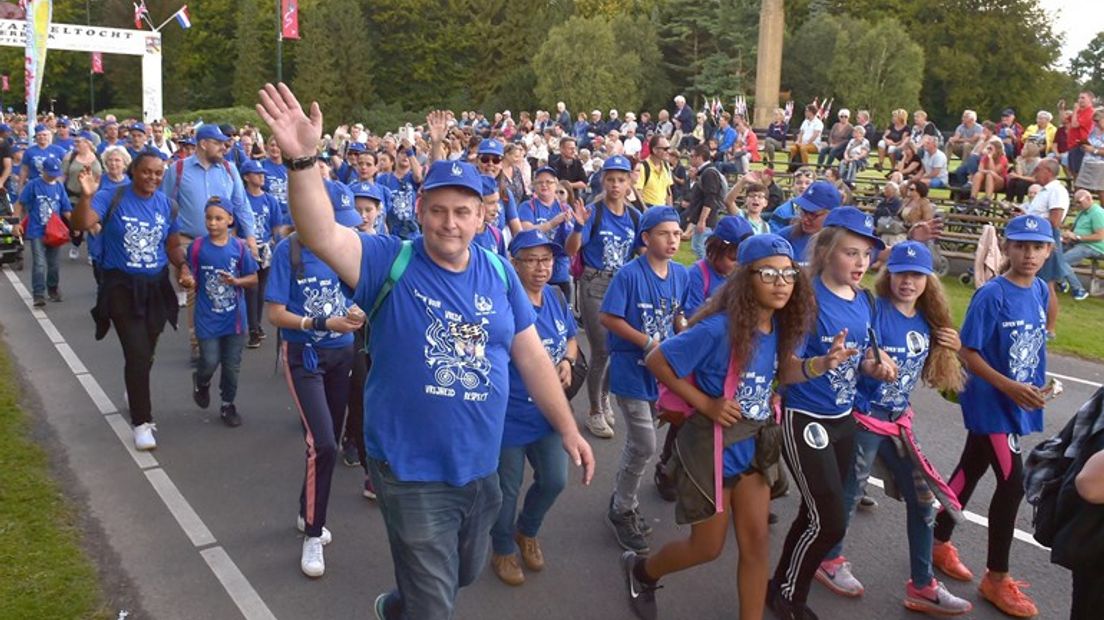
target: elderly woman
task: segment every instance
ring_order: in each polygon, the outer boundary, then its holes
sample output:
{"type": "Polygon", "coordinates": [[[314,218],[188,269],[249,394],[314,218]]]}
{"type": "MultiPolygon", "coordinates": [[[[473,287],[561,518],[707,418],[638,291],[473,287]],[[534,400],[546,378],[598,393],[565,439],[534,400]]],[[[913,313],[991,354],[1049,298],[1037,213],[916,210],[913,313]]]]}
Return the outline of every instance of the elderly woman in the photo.
{"type": "Polygon", "coordinates": [[[879,170],[883,167],[885,159],[897,159],[898,153],[909,141],[908,111],[903,109],[893,110],[891,124],[884,133],[878,144],[878,160],[876,166],[879,170]]]}
{"type": "Polygon", "coordinates": [[[925,182],[913,182],[908,184],[908,189],[899,214],[906,227],[910,228],[918,223],[928,221],[935,217],[935,208],[928,199],[929,187],[925,182]]]}
{"type": "MultiPolygon", "coordinates": [[[[91,134],[87,132],[75,135],[74,148],[62,161],[62,173],[67,191],[73,205],[80,198],[81,186],[78,176],[86,168],[91,171],[95,182],[98,183],[103,171],[100,161],[95,152],[91,134]]],[[[69,248],[69,258],[76,261],[79,257],[79,246],[83,239],[83,233],[75,233],[71,235],[73,245],[69,248]]]]}
{"type": "Polygon", "coordinates": [[[1004,189],[1007,183],[1008,171],[1008,160],[1003,146],[999,140],[994,139],[989,141],[986,146],[979,164],[979,168],[972,178],[971,183],[971,199],[977,199],[984,194],[990,199],[995,199],[996,193],[1004,189]]]}
{"type": "Polygon", "coordinates": [[[1023,135],[1023,142],[1025,146],[1029,143],[1034,143],[1040,147],[1040,152],[1045,153],[1050,151],[1055,139],[1057,128],[1052,122],[1054,115],[1044,110],[1037,112],[1036,123],[1028,126],[1023,135]]]}
{"type": "Polygon", "coordinates": [[[850,111],[846,108],[841,108],[838,113],[838,120],[831,128],[826,142],[819,150],[817,161],[817,167],[831,167],[835,160],[844,158],[848,143],[853,133],[853,127],[850,121],[850,111]]]}
{"type": "Polygon", "coordinates": [[[1104,109],[1097,109],[1093,115],[1093,127],[1086,142],[1079,147],[1085,152],[1081,168],[1076,178],[1076,187],[1086,189],[1092,192],[1097,192],[1104,200],[1104,109]]]}
{"type": "Polygon", "coordinates": [[[902,205],[900,194],[900,186],[894,182],[887,182],[882,190],[882,197],[875,206],[874,216],[877,234],[888,247],[907,239],[906,230],[900,216],[902,205]]]}
{"type": "Polygon", "coordinates": [[[1009,172],[1006,192],[1008,199],[1018,203],[1023,202],[1027,194],[1028,189],[1034,182],[1034,172],[1041,159],[1040,154],[1041,150],[1039,144],[1035,142],[1026,142],[1020,155],[1016,159],[1014,169],[1009,172]]]}

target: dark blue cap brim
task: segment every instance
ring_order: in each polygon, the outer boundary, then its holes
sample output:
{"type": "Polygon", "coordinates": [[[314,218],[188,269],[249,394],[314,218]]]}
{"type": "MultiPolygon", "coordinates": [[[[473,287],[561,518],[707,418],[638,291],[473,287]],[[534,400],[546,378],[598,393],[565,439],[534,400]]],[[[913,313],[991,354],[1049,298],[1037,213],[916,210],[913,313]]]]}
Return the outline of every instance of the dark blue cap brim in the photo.
{"type": "Polygon", "coordinates": [[[1053,244],[1055,240],[1051,236],[1036,232],[1020,232],[1006,233],[1006,239],[1014,241],[1024,241],[1049,243],[1053,244]]]}
{"type": "Polygon", "coordinates": [[[871,241],[878,250],[879,252],[886,249],[886,244],[878,237],[868,233],[863,230],[850,227],[839,224],[834,225],[834,227],[842,228],[851,233],[871,241]]]}

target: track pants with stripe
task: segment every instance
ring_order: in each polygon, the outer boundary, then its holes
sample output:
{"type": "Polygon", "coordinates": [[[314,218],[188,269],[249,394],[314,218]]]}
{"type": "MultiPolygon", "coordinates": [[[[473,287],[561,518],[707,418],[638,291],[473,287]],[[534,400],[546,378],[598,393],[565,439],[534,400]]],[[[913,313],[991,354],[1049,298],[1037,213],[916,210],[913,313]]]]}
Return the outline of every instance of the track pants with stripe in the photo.
{"type": "Polygon", "coordinates": [[[847,522],[844,502],[843,483],[854,464],[856,423],[850,415],[838,418],[819,418],[787,407],[783,413],[783,455],[801,495],[799,512],[787,535],[774,579],[783,597],[794,602],[805,603],[817,568],[826,555],[845,535],[847,522]]]}
{"type": "MultiPolygon", "coordinates": [[[[1007,434],[981,434],[969,432],[959,462],[948,481],[963,507],[968,503],[978,482],[987,469],[992,468],[996,476],[996,487],[988,508],[988,551],[987,568],[992,571],[1007,572],[1017,513],[1024,496],[1022,456],[1018,436],[1007,434]]],[[[937,515],[934,535],[937,542],[945,542],[950,540],[955,524],[949,515],[944,511],[937,515]]]]}
{"type": "Polygon", "coordinates": [[[317,368],[313,371],[306,368],[303,361],[304,344],[284,342],[285,375],[292,398],[303,426],[306,449],[305,474],[300,496],[300,514],[306,523],[305,534],[311,537],[320,536],[325,522],[332,477],[338,453],[338,439],[342,428],[349,395],[350,374],[353,358],[353,345],[340,348],[313,348],[317,358],[317,368]]]}

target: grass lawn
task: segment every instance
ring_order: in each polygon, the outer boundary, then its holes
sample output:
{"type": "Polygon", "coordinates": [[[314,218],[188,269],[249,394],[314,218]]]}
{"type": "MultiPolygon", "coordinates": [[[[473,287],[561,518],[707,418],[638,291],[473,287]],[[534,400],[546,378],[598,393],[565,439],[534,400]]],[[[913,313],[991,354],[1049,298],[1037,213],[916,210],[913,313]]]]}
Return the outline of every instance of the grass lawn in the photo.
{"type": "MultiPolygon", "coordinates": [[[[1060,295],[1059,300],[1060,308],[1056,340],[1048,343],[1048,351],[1080,357],[1096,361],[1104,361],[1104,339],[1099,335],[1104,334],[1104,300],[1093,298],[1077,303],[1068,295],[1060,295]]],[[[974,290],[973,285],[963,285],[955,276],[948,276],[942,279],[947,292],[955,322],[961,323],[974,290]]],[[[690,249],[689,241],[684,241],[675,259],[688,266],[696,261],[690,249]]],[[[872,286],[872,277],[868,276],[867,281],[868,286],[872,286]]]]}
{"type": "Polygon", "coordinates": [[[0,619],[63,619],[112,618],[107,610],[94,565],[81,548],[74,510],[50,476],[46,454],[29,436],[29,421],[19,406],[19,389],[7,351],[0,346],[0,619]]]}

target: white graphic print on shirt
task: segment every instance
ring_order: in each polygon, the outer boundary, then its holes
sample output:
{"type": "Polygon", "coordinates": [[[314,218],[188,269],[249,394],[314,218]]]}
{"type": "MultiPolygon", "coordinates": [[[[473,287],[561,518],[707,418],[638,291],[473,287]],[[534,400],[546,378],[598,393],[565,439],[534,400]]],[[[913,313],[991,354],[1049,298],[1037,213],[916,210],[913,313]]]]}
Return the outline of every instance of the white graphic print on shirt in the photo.
{"type": "Polygon", "coordinates": [[[631,252],[632,239],[620,239],[611,235],[602,234],[603,252],[603,262],[606,271],[615,271],[619,269],[624,265],[626,258],[631,252]]]}
{"type": "MultiPolygon", "coordinates": [[[[486,329],[487,319],[483,318],[477,323],[468,321],[458,313],[442,308],[442,302],[430,298],[415,289],[414,296],[424,304],[426,314],[430,321],[425,332],[424,354],[426,365],[434,371],[433,377],[436,385],[425,385],[426,394],[450,397],[457,395],[453,385],[458,381],[465,390],[464,400],[484,401],[489,394],[488,390],[480,393],[471,391],[481,386],[489,386],[491,365],[486,356],[489,335],[486,329]]],[[[475,300],[477,311],[480,315],[493,313],[493,303],[488,299],[477,294],[475,300]]]]}
{"type": "Polygon", "coordinates": [[[127,216],[120,216],[124,223],[123,248],[127,258],[127,267],[149,269],[156,266],[158,257],[158,249],[161,244],[166,224],[164,216],[158,213],[153,224],[127,216]]]}
{"type": "MultiPolygon", "coordinates": [[[[206,272],[205,279],[205,291],[211,303],[212,312],[222,313],[236,309],[237,291],[235,287],[226,283],[216,269],[206,272]]],[[[237,273],[238,264],[238,257],[231,257],[227,271],[232,274],[237,273]]]]}
{"type": "MultiPolygon", "coordinates": [[[[314,276],[298,281],[304,296],[303,308],[305,316],[312,318],[321,317],[341,317],[347,315],[347,303],[338,283],[325,279],[320,282],[314,276]]],[[[311,337],[316,341],[326,338],[339,338],[344,335],[336,332],[314,330],[311,337]]]]}
{"type": "Polygon", "coordinates": [[[930,346],[927,336],[919,332],[909,331],[906,335],[906,350],[900,351],[893,347],[886,347],[886,352],[891,354],[902,353],[908,357],[898,364],[898,381],[882,383],[876,401],[895,410],[905,408],[908,404],[910,395],[920,379],[930,346]]]}
{"type": "Polygon", "coordinates": [[[741,379],[740,388],[737,396],[742,416],[751,420],[762,420],[767,418],[770,413],[769,399],[772,392],[771,382],[765,377],[752,373],[745,373],[741,379]]]}
{"type": "Polygon", "coordinates": [[[48,195],[38,195],[37,199],[38,219],[44,224],[50,219],[52,212],[59,210],[59,203],[57,199],[48,195]]]}
{"type": "MultiPolygon", "coordinates": [[[[1010,331],[1011,344],[1009,351],[1010,373],[1015,381],[1023,383],[1031,381],[1040,361],[1040,353],[1046,337],[1045,331],[1037,326],[1031,325],[1019,325],[1010,331]]],[[[1043,321],[1045,322],[1045,314],[1041,312],[1043,321]]]]}
{"type": "MultiPolygon", "coordinates": [[[[856,390],[858,371],[861,355],[857,354],[850,357],[834,369],[828,371],[827,375],[831,388],[836,394],[835,401],[837,405],[846,405],[853,402],[856,390]]],[[[857,343],[848,342],[846,346],[851,347],[857,346],[857,343]]]]}

